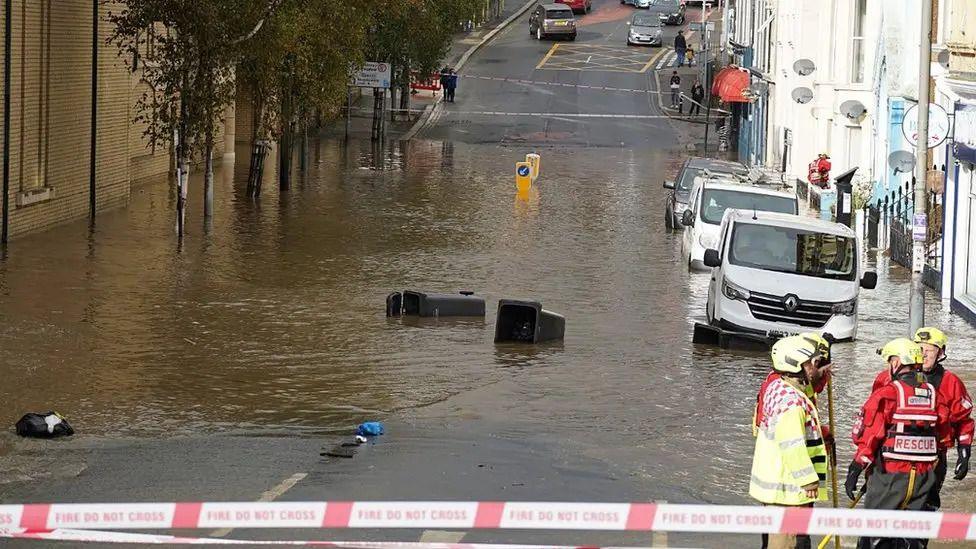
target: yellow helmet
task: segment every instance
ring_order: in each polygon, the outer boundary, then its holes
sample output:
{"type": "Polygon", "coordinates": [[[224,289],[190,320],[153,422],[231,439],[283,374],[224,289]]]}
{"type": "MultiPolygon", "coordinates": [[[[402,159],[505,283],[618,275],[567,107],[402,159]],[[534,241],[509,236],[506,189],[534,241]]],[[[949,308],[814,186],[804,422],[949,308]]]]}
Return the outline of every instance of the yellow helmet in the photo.
{"type": "Polygon", "coordinates": [[[948,342],[948,339],[945,333],[938,329],[933,327],[922,327],[915,332],[914,339],[915,343],[926,343],[934,345],[944,350],[948,342]]]}
{"type": "Polygon", "coordinates": [[[802,371],[802,364],[810,360],[818,355],[817,345],[813,342],[801,336],[789,336],[779,340],[772,346],[771,355],[774,370],[784,373],[798,373],[802,371]]]}
{"type": "Polygon", "coordinates": [[[831,343],[822,335],[816,332],[806,332],[798,335],[803,338],[814,345],[819,355],[825,358],[826,360],[825,364],[830,362],[831,358],[830,354],[831,348],[831,343]]]}
{"type": "Polygon", "coordinates": [[[906,338],[897,338],[888,342],[883,348],[878,351],[886,363],[891,356],[898,356],[903,365],[921,365],[923,362],[923,357],[921,347],[913,341],[906,338]]]}

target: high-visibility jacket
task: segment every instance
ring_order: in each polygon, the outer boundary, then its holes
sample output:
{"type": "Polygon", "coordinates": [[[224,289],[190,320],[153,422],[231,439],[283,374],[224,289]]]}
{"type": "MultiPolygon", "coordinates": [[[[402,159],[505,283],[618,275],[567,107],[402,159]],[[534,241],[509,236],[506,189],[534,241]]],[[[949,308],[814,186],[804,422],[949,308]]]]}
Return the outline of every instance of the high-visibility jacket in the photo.
{"type": "MultiPolygon", "coordinates": [[[[754,409],[753,420],[753,437],[758,436],[759,425],[764,419],[764,396],[769,385],[774,381],[782,378],[782,374],[774,370],[771,370],[762,384],[757,394],[757,401],[754,409]]],[[[826,372],[818,381],[815,385],[807,384],[803,385],[803,392],[811,401],[816,407],[817,401],[817,395],[825,389],[830,377],[830,373],[826,372]]],[[[829,430],[823,429],[824,436],[826,436],[829,430]]]]}
{"type": "MultiPolygon", "coordinates": [[[[976,424],[972,417],[973,402],[964,384],[958,376],[944,368],[941,364],[937,364],[930,372],[926,373],[926,379],[937,389],[938,397],[947,409],[947,420],[938,425],[940,450],[952,448],[957,442],[961,445],[972,445],[976,424]]],[[[872,387],[872,393],[892,381],[889,369],[884,369],[877,375],[872,387]]]]}
{"type": "Polygon", "coordinates": [[[783,505],[803,505],[827,499],[826,483],[827,457],[818,414],[815,405],[793,379],[779,377],[766,384],[762,400],[763,405],[754,452],[749,494],[761,503],[783,505]],[[802,487],[819,481],[818,498],[809,498],[802,487]]]}

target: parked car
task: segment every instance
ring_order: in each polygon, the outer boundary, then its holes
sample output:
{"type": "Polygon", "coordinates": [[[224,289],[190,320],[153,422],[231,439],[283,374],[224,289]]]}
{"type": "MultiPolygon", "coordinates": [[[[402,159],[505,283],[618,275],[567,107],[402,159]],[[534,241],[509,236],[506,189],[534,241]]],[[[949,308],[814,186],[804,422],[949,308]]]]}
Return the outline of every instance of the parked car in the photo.
{"type": "Polygon", "coordinates": [[[635,13],[632,18],[628,23],[629,27],[627,38],[627,45],[641,45],[662,46],[663,42],[662,34],[663,30],[661,21],[656,15],[647,13],[635,13]]]}
{"type": "Polygon", "coordinates": [[[829,332],[840,341],[856,338],[859,288],[874,289],[878,280],[875,272],[860,273],[861,246],[853,230],[843,225],[817,219],[780,213],[731,210],[724,217],[717,246],[706,251],[703,263],[712,269],[705,314],[710,325],[718,329],[773,338],[808,331],[829,332]]]}
{"type": "Polygon", "coordinates": [[[680,223],[680,219],[683,212],[687,207],[689,197],[695,177],[706,170],[710,173],[720,176],[724,174],[731,174],[744,177],[749,173],[746,167],[736,162],[695,157],[691,157],[685,161],[676,176],[674,181],[664,181],[664,188],[670,191],[666,197],[665,226],[668,231],[684,227],[680,223]]]}
{"type": "Polygon", "coordinates": [[[721,180],[707,179],[698,175],[691,194],[690,207],[683,212],[681,221],[685,228],[681,247],[684,261],[690,270],[705,270],[704,254],[707,249],[718,247],[718,242],[720,225],[727,210],[737,209],[756,212],[761,211],[781,212],[794,215],[798,213],[798,202],[795,193],[780,191],[764,186],[744,184],[730,179],[721,180]]]}
{"type": "Polygon", "coordinates": [[[657,13],[662,23],[666,25],[682,25],[685,21],[685,4],[679,0],[652,0],[650,8],[653,12],[657,13]]]}
{"type": "Polygon", "coordinates": [[[634,6],[638,8],[649,8],[651,5],[653,0],[621,0],[621,4],[629,4],[634,6]]]}
{"type": "Polygon", "coordinates": [[[536,39],[541,40],[545,38],[557,36],[575,40],[577,34],[576,21],[572,10],[568,5],[555,3],[556,4],[543,4],[536,7],[529,19],[529,31],[536,39]]]}
{"type": "Polygon", "coordinates": [[[553,0],[557,3],[565,4],[571,8],[574,13],[584,14],[590,12],[592,9],[592,5],[591,0],[553,0]]]}

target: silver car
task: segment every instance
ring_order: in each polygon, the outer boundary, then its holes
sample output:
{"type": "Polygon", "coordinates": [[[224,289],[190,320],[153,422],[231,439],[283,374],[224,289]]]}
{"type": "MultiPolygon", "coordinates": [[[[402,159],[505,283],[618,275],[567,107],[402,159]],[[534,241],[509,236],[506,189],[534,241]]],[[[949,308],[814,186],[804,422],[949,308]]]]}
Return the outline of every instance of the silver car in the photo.
{"type": "Polygon", "coordinates": [[[652,13],[635,13],[628,25],[630,27],[628,31],[627,40],[627,45],[643,45],[662,46],[662,28],[663,24],[658,14],[652,13]]]}
{"type": "Polygon", "coordinates": [[[638,8],[649,8],[652,4],[654,0],[620,0],[621,4],[628,4],[633,5],[638,8]]]}

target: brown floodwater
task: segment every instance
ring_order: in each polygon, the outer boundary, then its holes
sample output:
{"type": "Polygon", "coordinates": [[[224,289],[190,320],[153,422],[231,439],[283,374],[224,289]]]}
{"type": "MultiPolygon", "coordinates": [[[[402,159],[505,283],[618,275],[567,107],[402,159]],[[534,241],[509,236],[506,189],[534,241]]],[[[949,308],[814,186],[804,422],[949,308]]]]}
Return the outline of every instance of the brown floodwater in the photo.
{"type": "MultiPolygon", "coordinates": [[[[236,170],[225,164],[218,175],[216,213],[210,228],[202,221],[198,181],[193,184],[188,234],[179,246],[174,235],[173,199],[165,183],[137,187],[128,208],[101,215],[93,231],[82,221],[15,240],[0,265],[0,416],[10,426],[23,412],[55,409],[67,415],[83,437],[165,437],[202,432],[314,435],[344,432],[363,418],[427,417],[488,418],[564,440],[581,452],[650,480],[663,474],[685,486],[684,500],[743,503],[753,444],[749,425],[756,390],[768,367],[765,355],[692,346],[691,326],[703,312],[708,277],[688,274],[679,261],[678,238],[663,232],[663,177],[675,171],[684,154],[663,150],[549,148],[542,150],[542,177],[526,199],[515,197],[511,165],[527,151],[512,147],[419,141],[379,148],[355,140],[347,147],[326,140],[313,144],[307,170],[286,193],[277,190],[270,172],[260,201],[243,196],[246,150],[239,150],[236,170]],[[498,298],[532,298],[567,317],[565,342],[535,347],[493,345],[494,309],[498,298]],[[404,289],[443,291],[471,290],[489,299],[485,321],[387,319],[383,313],[386,293],[404,289]]],[[[880,364],[875,348],[906,331],[909,274],[872,251],[864,259],[880,273],[879,289],[862,293],[860,340],[838,346],[837,397],[842,461],[852,455],[846,432],[880,364]]],[[[949,332],[951,364],[970,384],[976,383],[976,332],[929,294],[928,320],[949,332]]],[[[973,479],[948,483],[945,500],[948,508],[974,510],[973,479]]]]}

